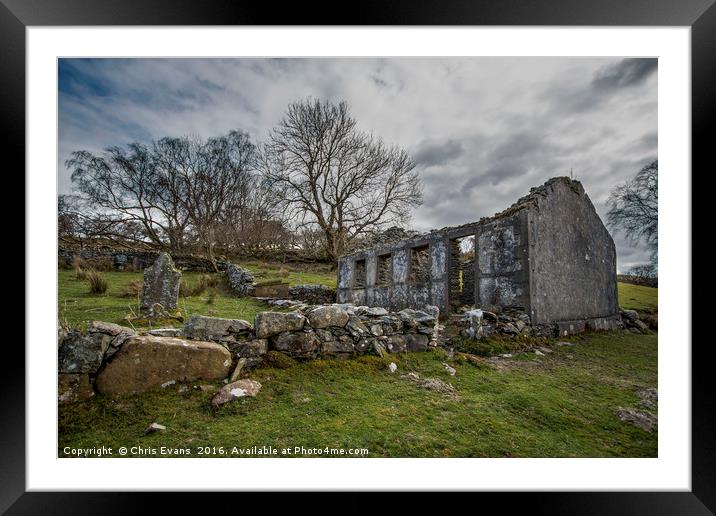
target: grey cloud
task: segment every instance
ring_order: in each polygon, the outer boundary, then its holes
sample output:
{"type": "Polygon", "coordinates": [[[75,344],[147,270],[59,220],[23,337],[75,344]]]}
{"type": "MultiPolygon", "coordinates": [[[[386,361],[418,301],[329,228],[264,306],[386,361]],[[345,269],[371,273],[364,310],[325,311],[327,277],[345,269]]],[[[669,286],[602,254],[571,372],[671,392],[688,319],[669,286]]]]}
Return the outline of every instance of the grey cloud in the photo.
{"type": "Polygon", "coordinates": [[[463,153],[462,142],[451,139],[440,143],[430,143],[420,146],[418,151],[414,154],[414,158],[417,163],[426,167],[438,165],[442,165],[455,160],[463,153]]]}
{"type": "MultiPolygon", "coordinates": [[[[310,96],[348,101],[360,127],[410,151],[418,163],[424,187],[425,203],[413,212],[412,225],[421,230],[459,224],[494,214],[551,177],[574,171],[603,217],[606,209],[604,202],[613,186],[633,176],[647,159],[656,156],[657,128],[656,61],[629,64],[628,60],[608,58],[420,58],[355,59],[325,58],[317,59],[196,59],[76,60],[79,70],[100,82],[102,91],[78,87],[72,95],[60,96],[58,172],[60,193],[70,192],[69,175],[63,164],[72,149],[100,150],[106,146],[169,135],[198,134],[208,138],[235,128],[247,130],[255,140],[261,140],[283,115],[289,102],[310,96]]],[[[620,268],[648,260],[648,250],[632,247],[616,236],[620,268]]]]}
{"type": "Polygon", "coordinates": [[[642,85],[651,75],[657,71],[658,61],[654,58],[628,58],[600,67],[591,76],[591,80],[587,83],[582,82],[579,76],[569,77],[567,83],[561,83],[552,86],[542,93],[541,98],[551,104],[555,110],[564,113],[577,114],[602,107],[611,98],[619,95],[626,90],[642,85]]]}
{"type": "Polygon", "coordinates": [[[640,84],[649,76],[657,70],[658,62],[656,58],[629,58],[603,68],[596,72],[591,84],[596,91],[605,90],[610,91],[615,89],[633,86],[640,84]]]}

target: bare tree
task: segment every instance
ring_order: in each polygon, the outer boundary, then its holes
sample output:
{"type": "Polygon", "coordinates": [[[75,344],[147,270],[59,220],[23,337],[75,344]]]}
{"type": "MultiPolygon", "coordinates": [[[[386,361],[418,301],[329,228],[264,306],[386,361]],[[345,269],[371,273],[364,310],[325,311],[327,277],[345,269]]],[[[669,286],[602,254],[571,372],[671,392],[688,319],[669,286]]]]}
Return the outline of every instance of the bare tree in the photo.
{"type": "Polygon", "coordinates": [[[76,189],[82,197],[86,210],[84,216],[93,222],[94,229],[108,237],[127,238],[125,227],[141,228],[141,233],[133,237],[140,241],[149,241],[158,246],[162,246],[169,240],[170,247],[177,248],[177,243],[171,240],[172,230],[170,213],[159,193],[154,156],[148,146],[133,142],[127,149],[112,146],[99,156],[86,151],[73,152],[71,158],[66,162],[66,166],[73,170],[71,178],[76,189]]]}
{"type": "Polygon", "coordinates": [[[261,170],[285,205],[297,218],[299,229],[316,225],[324,234],[328,254],[334,261],[342,254],[348,242],[367,231],[406,221],[412,208],[421,204],[422,196],[420,181],[414,163],[404,150],[394,146],[386,146],[380,139],[359,130],[344,101],[337,104],[308,99],[290,104],[284,117],[270,134],[260,153],[261,170]]]}
{"type": "Polygon", "coordinates": [[[61,203],[63,228],[72,222],[72,230],[88,236],[99,236],[112,239],[119,243],[130,242],[182,250],[191,245],[201,245],[213,261],[214,245],[232,235],[246,243],[250,237],[257,241],[261,228],[275,225],[278,217],[277,201],[268,189],[265,181],[256,171],[256,148],[245,132],[232,131],[225,135],[205,140],[198,137],[164,138],[149,145],[134,143],[125,148],[113,147],[98,155],[85,151],[74,152],[66,164],[72,171],[73,185],[80,195],[70,219],[68,198],[61,203]]]}
{"type": "Polygon", "coordinates": [[[614,230],[623,230],[628,239],[635,244],[643,239],[651,251],[651,260],[653,264],[657,264],[658,236],[658,161],[654,161],[641,169],[633,179],[617,186],[612,192],[608,200],[607,224],[614,230]]]}

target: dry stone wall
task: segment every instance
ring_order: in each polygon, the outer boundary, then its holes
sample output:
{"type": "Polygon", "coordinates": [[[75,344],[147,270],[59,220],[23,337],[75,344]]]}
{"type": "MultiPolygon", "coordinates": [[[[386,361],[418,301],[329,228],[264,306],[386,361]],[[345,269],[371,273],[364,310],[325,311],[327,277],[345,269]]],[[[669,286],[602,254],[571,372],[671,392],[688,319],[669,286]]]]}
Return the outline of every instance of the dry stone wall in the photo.
{"type": "Polygon", "coordinates": [[[424,311],[409,309],[394,313],[379,307],[356,306],[348,304],[310,305],[295,303],[292,311],[258,312],[253,324],[245,320],[198,316],[191,317],[181,329],[155,329],[142,334],[121,326],[97,321],[90,323],[87,331],[61,331],[58,340],[59,372],[59,401],[63,403],[79,401],[91,397],[96,392],[112,395],[134,393],[170,386],[178,382],[225,379],[239,368],[249,369],[262,365],[272,353],[278,353],[296,360],[308,360],[320,358],[348,358],[360,355],[424,351],[436,345],[440,330],[437,307],[427,307],[424,311]]]}

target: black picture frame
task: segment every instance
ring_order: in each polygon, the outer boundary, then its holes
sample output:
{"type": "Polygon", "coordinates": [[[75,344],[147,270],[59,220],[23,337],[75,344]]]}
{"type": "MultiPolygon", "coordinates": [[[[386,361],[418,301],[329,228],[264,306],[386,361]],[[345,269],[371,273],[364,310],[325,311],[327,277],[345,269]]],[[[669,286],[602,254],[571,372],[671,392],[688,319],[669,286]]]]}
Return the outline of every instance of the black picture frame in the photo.
{"type": "MultiPolygon", "coordinates": [[[[578,0],[523,0],[434,2],[404,0],[389,2],[365,1],[353,9],[325,8],[318,3],[294,2],[278,8],[274,4],[215,0],[93,0],[0,0],[0,69],[2,73],[0,115],[5,155],[15,157],[16,170],[25,170],[25,30],[27,26],[100,25],[463,25],[691,26],[692,34],[692,169],[706,172],[712,144],[709,137],[713,132],[716,106],[716,7],[713,0],[632,0],[610,1],[578,0]]],[[[480,495],[499,503],[502,510],[527,505],[532,514],[712,514],[716,509],[716,429],[711,380],[711,364],[707,357],[710,339],[692,345],[692,492],[509,493],[480,495]]],[[[122,514],[150,508],[155,494],[87,493],[25,493],[25,355],[22,347],[5,345],[3,362],[13,364],[3,371],[0,395],[0,511],[9,514],[122,514]]],[[[226,496],[212,493],[212,503],[231,509],[226,496]]],[[[368,507],[361,501],[342,505],[355,510],[368,507]]],[[[173,503],[185,504],[184,495],[173,494],[173,503]]],[[[687,328],[684,339],[691,335],[687,328]]]]}

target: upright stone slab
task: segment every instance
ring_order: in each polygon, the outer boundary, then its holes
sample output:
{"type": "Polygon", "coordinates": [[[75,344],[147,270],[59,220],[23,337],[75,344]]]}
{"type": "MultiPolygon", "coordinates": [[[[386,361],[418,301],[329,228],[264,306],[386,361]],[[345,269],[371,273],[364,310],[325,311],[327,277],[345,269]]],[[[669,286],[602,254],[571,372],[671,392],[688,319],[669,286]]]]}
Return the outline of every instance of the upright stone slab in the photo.
{"type": "Polygon", "coordinates": [[[179,270],[175,268],[171,256],[167,253],[161,253],[152,266],[146,269],[144,273],[143,293],[140,308],[143,313],[152,313],[152,307],[156,304],[160,304],[164,309],[169,310],[176,308],[179,293],[181,274],[179,270]]]}

